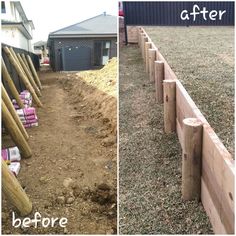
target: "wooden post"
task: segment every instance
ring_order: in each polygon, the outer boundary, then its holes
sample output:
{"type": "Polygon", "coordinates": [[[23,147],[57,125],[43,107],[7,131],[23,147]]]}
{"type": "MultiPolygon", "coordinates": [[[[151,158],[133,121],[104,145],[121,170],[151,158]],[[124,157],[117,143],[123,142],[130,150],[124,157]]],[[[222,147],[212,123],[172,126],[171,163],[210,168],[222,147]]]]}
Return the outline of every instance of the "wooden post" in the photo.
{"type": "Polygon", "coordinates": [[[28,79],[35,91],[37,95],[38,96],[42,96],[41,93],[34,80],[34,78],[33,78],[28,70],[28,69],[24,62],[19,53],[18,52],[17,56],[20,63],[23,69],[23,70],[28,78],[28,79]]]}
{"type": "Polygon", "coordinates": [[[20,63],[16,54],[12,47],[10,47],[9,50],[11,54],[20,68],[25,75],[26,76],[25,72],[24,72],[23,68],[20,63]]]}
{"type": "Polygon", "coordinates": [[[148,49],[148,57],[149,63],[148,61],[149,67],[149,77],[151,82],[155,82],[155,72],[154,63],[156,59],[156,49],[148,49]]]}
{"type": "MultiPolygon", "coordinates": [[[[11,46],[9,49],[11,53],[15,60],[19,63],[18,59],[15,52],[11,46]]],[[[23,69],[22,66],[21,68],[23,69]]],[[[20,64],[20,66],[21,66],[21,65],[20,64]]]]}
{"type": "Polygon", "coordinates": [[[1,84],[2,98],[4,102],[16,123],[21,132],[26,140],[30,139],[29,138],[29,135],[28,135],[26,130],[23,125],[10,99],[3,85],[4,84],[1,84]]]}
{"type": "Polygon", "coordinates": [[[163,104],[163,88],[164,72],[164,62],[162,61],[156,61],[154,62],[155,72],[155,85],[156,99],[157,103],[161,104],[162,102],[163,104]]]}
{"type": "Polygon", "coordinates": [[[3,80],[7,83],[10,90],[13,96],[16,100],[16,101],[19,106],[19,107],[23,109],[24,107],[24,105],[21,99],[20,98],[20,97],[16,88],[13,81],[12,80],[8,72],[5,64],[3,60],[3,57],[1,63],[2,70],[2,74],[3,80]]]}
{"type": "Polygon", "coordinates": [[[143,56],[144,64],[146,60],[145,55],[145,43],[148,42],[148,38],[149,37],[145,36],[143,38],[143,43],[142,47],[143,51],[143,56]]]}
{"type": "Polygon", "coordinates": [[[142,57],[143,59],[143,51],[144,51],[143,47],[144,43],[144,39],[145,33],[141,33],[140,36],[140,48],[142,57]]]}
{"type": "Polygon", "coordinates": [[[175,131],[176,129],[176,81],[174,80],[164,80],[163,84],[164,88],[164,127],[165,133],[170,133],[175,131]]]}
{"type": "Polygon", "coordinates": [[[139,27],[139,32],[138,36],[139,44],[138,44],[141,49],[141,36],[143,32],[144,31],[140,28],[139,27]]]}
{"type": "Polygon", "coordinates": [[[36,71],[30,56],[28,54],[26,57],[30,67],[31,71],[34,76],[36,82],[39,88],[42,89],[42,86],[39,78],[36,71]]]}
{"type": "Polygon", "coordinates": [[[187,118],[183,120],[183,143],[182,166],[182,196],[184,200],[200,200],[201,192],[201,176],[202,154],[202,141],[203,125],[201,121],[196,118],[187,118]]]}
{"type": "Polygon", "coordinates": [[[23,54],[22,52],[21,57],[23,60],[28,69],[31,74],[32,77],[33,75],[30,69],[28,62],[24,53],[23,54]]]}
{"type": "Polygon", "coordinates": [[[23,71],[22,72],[21,68],[14,58],[14,56],[13,56],[8,48],[9,47],[5,47],[3,48],[6,54],[9,59],[9,60],[16,70],[20,78],[24,84],[31,94],[33,98],[34,101],[38,107],[42,107],[43,106],[37,95],[34,90],[23,71]]]}
{"type": "Polygon", "coordinates": [[[32,154],[32,152],[26,140],[22,134],[20,130],[8,109],[3,100],[2,101],[2,116],[3,122],[5,126],[6,130],[7,130],[11,137],[14,142],[18,147],[23,156],[26,158],[30,157],[32,154]]]}
{"type": "Polygon", "coordinates": [[[152,43],[150,42],[145,42],[145,69],[148,74],[149,72],[149,60],[148,57],[149,59],[149,55],[148,51],[151,47],[152,43]]]}
{"type": "Polygon", "coordinates": [[[141,36],[140,38],[141,34],[141,30],[139,29],[138,29],[138,45],[140,48],[141,36]]]}
{"type": "Polygon", "coordinates": [[[9,200],[14,207],[16,207],[19,212],[20,212],[21,216],[25,216],[31,213],[32,209],[32,204],[27,195],[16,178],[13,174],[9,169],[7,165],[4,161],[0,161],[2,162],[2,188],[7,200],[9,200]]]}

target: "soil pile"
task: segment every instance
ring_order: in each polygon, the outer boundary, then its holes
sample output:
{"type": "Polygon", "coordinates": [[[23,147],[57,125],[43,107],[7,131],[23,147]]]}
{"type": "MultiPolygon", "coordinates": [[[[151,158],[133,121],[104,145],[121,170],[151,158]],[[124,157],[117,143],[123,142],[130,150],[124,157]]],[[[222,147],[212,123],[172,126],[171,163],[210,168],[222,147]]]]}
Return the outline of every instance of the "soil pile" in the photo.
{"type": "MultiPolygon", "coordinates": [[[[112,129],[112,133],[116,133],[117,111],[116,105],[117,101],[117,91],[116,87],[117,75],[117,58],[112,58],[102,69],[85,71],[76,73],[72,81],[70,73],[65,81],[63,79],[64,88],[70,92],[70,103],[75,105],[79,102],[84,102],[84,105],[89,105],[91,109],[90,112],[91,116],[98,117],[103,117],[104,123],[109,123],[112,129]]],[[[76,107],[79,109],[82,107],[80,103],[80,107],[76,107]]]]}

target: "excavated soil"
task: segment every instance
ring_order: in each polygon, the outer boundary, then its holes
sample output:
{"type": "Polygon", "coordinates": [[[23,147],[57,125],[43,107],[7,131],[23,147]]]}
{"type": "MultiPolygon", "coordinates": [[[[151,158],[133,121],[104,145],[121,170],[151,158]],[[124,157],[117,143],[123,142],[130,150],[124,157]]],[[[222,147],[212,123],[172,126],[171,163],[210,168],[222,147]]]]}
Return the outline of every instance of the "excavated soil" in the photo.
{"type": "MultiPolygon", "coordinates": [[[[12,228],[12,211],[16,210],[9,204],[3,195],[2,212],[2,234],[115,234],[117,225],[117,180],[116,135],[116,84],[116,66],[117,62],[114,58],[111,63],[103,69],[86,72],[89,78],[82,73],[56,73],[49,71],[41,71],[40,76],[43,86],[41,100],[45,107],[36,110],[39,120],[39,127],[27,129],[30,136],[29,144],[33,152],[32,158],[22,159],[20,172],[18,179],[29,197],[33,204],[33,211],[29,217],[33,218],[35,211],[41,213],[42,217],[65,217],[69,220],[65,229],[58,226],[51,228],[35,227],[23,228],[12,228]]],[[[9,137],[5,135],[2,142],[5,146],[10,144],[9,137]]]]}

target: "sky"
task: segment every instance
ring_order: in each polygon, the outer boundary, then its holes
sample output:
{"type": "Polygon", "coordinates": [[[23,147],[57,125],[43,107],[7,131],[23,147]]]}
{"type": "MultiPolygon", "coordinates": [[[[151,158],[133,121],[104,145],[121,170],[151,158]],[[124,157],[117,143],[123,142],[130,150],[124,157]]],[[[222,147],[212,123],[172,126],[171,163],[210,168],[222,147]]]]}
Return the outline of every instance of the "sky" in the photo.
{"type": "Polygon", "coordinates": [[[104,12],[111,15],[118,15],[118,4],[116,0],[53,0],[20,0],[22,6],[28,19],[33,21],[35,28],[33,32],[33,43],[42,40],[47,41],[48,35],[49,33],[87,19],[103,13],[104,12]]]}

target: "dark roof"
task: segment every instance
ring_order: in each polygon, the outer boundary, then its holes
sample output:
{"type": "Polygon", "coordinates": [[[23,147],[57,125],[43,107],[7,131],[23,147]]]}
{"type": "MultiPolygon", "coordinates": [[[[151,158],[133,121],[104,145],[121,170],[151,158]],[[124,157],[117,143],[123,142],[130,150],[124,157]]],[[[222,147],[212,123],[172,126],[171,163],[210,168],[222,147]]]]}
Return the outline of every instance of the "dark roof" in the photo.
{"type": "Polygon", "coordinates": [[[75,24],[58,30],[53,32],[49,34],[49,37],[66,36],[70,36],[68,35],[75,36],[79,36],[100,35],[112,35],[116,36],[117,32],[117,18],[116,16],[108,15],[104,13],[104,14],[99,15],[81,22],[75,24]]]}

